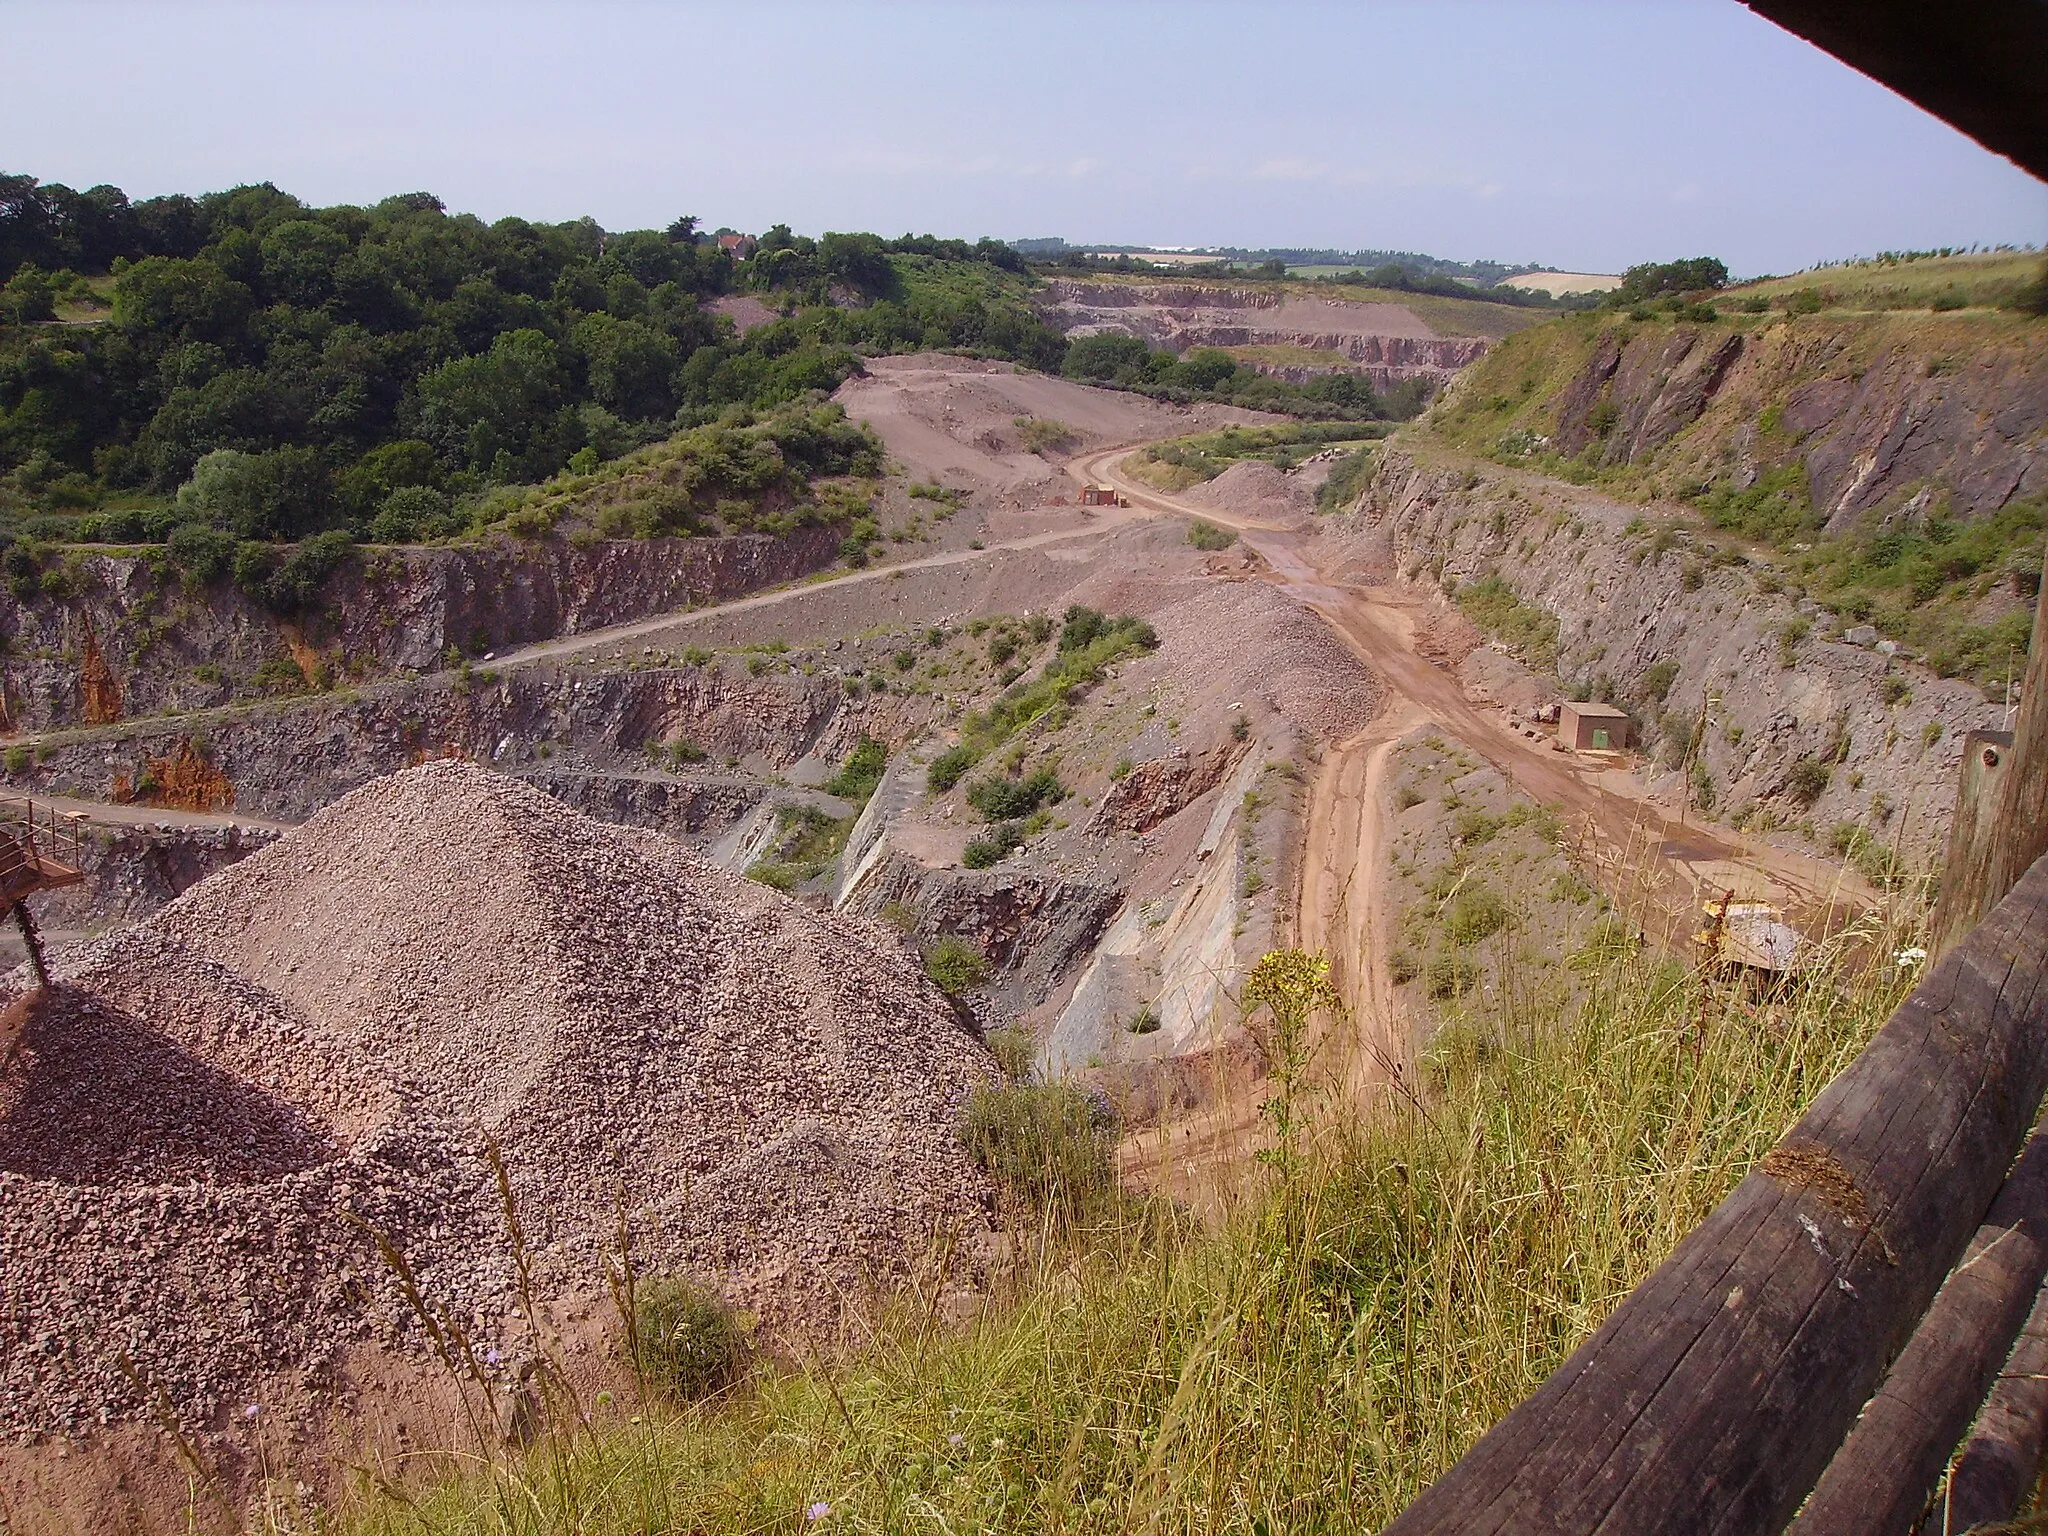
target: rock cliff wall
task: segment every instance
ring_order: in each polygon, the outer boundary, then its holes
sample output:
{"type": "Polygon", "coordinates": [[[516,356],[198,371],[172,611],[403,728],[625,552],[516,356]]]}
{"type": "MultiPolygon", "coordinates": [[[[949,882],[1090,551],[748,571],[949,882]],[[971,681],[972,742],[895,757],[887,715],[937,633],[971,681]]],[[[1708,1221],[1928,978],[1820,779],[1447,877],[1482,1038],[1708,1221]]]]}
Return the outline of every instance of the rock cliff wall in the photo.
{"type": "Polygon", "coordinates": [[[491,542],[473,546],[363,550],[330,577],[317,612],[298,620],[280,619],[223,581],[195,591],[161,560],[131,555],[84,555],[63,571],[64,597],[0,595],[0,676],[7,729],[39,729],[222,704],[273,688],[439,668],[451,649],[471,656],[742,594],[824,568],[836,557],[838,535],[830,529],[804,529],[783,539],[756,535],[683,540],[491,542]]]}
{"type": "Polygon", "coordinates": [[[1351,525],[1384,539],[1402,579],[1454,591],[1493,576],[1521,603],[1556,619],[1555,641],[1525,641],[1518,651],[1554,699],[1564,688],[1609,694],[1637,717],[1652,755],[1674,760],[1705,713],[1700,755],[1717,815],[1812,827],[1821,840],[1845,822],[1903,850],[1921,868],[1937,859],[1952,806],[1962,735],[2000,722],[2001,710],[1971,684],[1943,679],[1909,659],[1846,643],[1812,604],[1780,594],[1767,568],[1715,555],[1680,528],[1652,526],[1642,509],[1582,488],[1464,459],[1397,448],[1386,451],[1351,525]]]}
{"type": "Polygon", "coordinates": [[[2048,491],[2048,326],[1987,310],[1950,314],[1732,315],[1712,324],[1619,321],[1588,316],[1562,320],[1509,338],[1467,373],[1432,413],[1441,431],[1467,449],[1491,454],[1516,441],[1575,461],[1594,477],[1654,495],[1686,497],[1719,487],[1744,492],[1775,470],[1796,470],[1792,486],[1831,532],[1892,515],[1944,510],[1965,519],[2048,491]]]}

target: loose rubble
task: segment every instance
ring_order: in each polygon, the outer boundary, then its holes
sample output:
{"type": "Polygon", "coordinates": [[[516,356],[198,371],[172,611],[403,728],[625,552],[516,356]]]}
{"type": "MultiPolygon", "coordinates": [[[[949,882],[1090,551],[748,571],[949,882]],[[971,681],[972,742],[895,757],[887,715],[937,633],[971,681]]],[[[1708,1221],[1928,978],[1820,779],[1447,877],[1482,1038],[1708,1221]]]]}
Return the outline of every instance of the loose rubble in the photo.
{"type": "Polygon", "coordinates": [[[489,1152],[502,1157],[538,1288],[546,1295],[601,1294],[624,1206],[643,1269],[698,1274],[771,1322],[818,1328],[907,1269],[940,1231],[985,1225],[989,1194],[952,1130],[960,1101],[995,1069],[911,956],[891,939],[721,873],[669,838],[587,820],[534,789],[466,762],[434,761],[368,785],[132,928],[70,949],[0,1086],[0,1335],[24,1344],[0,1356],[0,1433],[37,1436],[168,1411],[190,1427],[216,1426],[264,1387],[316,1394],[337,1381],[346,1350],[359,1343],[427,1355],[422,1331],[375,1239],[401,1254],[422,1295],[481,1341],[511,1344],[515,1255],[489,1152]]]}

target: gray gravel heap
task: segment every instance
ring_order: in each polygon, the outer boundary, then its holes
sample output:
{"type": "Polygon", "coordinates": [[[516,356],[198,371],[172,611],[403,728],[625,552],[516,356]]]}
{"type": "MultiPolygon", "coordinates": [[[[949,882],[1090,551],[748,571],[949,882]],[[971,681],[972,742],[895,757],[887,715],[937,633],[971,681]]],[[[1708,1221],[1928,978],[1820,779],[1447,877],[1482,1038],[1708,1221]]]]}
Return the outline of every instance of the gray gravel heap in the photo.
{"type": "Polygon", "coordinates": [[[191,1426],[219,1425],[260,1392],[315,1396],[333,1385],[344,1350],[358,1342],[424,1353],[424,1343],[363,1226],[391,1239],[430,1298],[489,1343],[510,1334],[512,1258],[485,1143],[500,1147],[543,1288],[551,1295],[600,1293],[623,1199],[643,1269],[702,1275],[772,1322],[828,1327],[844,1304],[901,1275],[941,1229],[984,1225],[989,1193],[952,1133],[961,1100],[995,1071],[909,954],[888,938],[719,872],[669,838],[585,819],[542,793],[468,763],[432,762],[365,786],[274,844],[201,883],[143,925],[71,949],[0,1090],[0,1432],[76,1431],[145,1411],[130,1370],[191,1426]]]}

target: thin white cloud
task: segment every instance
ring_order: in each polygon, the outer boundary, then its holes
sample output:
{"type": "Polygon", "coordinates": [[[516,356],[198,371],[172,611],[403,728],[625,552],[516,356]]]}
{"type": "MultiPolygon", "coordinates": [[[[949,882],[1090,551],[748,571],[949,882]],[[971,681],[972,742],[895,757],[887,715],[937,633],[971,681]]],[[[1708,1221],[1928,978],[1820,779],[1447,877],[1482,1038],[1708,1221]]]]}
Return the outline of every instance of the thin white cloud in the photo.
{"type": "Polygon", "coordinates": [[[1265,160],[1254,172],[1256,179],[1280,181],[1307,182],[1327,179],[1328,165],[1290,157],[1265,160]]]}

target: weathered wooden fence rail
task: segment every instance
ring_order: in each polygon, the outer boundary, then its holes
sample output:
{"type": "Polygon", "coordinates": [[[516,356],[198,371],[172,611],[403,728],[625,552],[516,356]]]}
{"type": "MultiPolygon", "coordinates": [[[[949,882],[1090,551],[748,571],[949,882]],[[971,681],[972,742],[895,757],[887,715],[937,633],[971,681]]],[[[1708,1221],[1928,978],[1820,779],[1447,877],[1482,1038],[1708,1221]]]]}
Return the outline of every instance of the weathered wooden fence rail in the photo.
{"type": "Polygon", "coordinates": [[[2048,1086],[2048,858],[2042,858],[1928,975],[1855,1061],[1730,1196],[1552,1377],[1388,1528],[1389,1536],[1548,1532],[1636,1536],[1781,1532],[1839,1454],[1852,1458],[1800,1522],[1799,1531],[1909,1531],[2041,1284],[2048,1149],[2031,1155],[2007,1182],[2048,1086]],[[1896,1358],[1905,1369],[1965,1372],[1939,1414],[1885,1413],[1843,1444],[1896,1358]],[[1949,1277],[1975,1234],[1977,1265],[1949,1277]]]}

